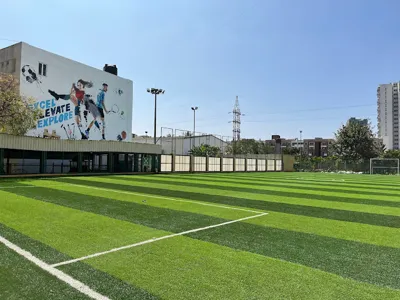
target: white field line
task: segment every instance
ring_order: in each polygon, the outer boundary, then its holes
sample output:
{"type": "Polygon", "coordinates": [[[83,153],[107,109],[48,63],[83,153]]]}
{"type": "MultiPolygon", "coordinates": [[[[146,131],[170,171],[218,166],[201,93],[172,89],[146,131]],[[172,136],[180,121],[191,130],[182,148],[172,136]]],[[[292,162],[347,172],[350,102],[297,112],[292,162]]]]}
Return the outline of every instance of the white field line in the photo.
{"type": "Polygon", "coordinates": [[[253,213],[257,214],[264,213],[261,211],[257,211],[239,208],[227,206],[208,203],[197,201],[179,199],[161,196],[149,195],[149,194],[133,192],[124,191],[120,191],[112,189],[95,187],[77,184],[69,183],[62,183],[68,185],[77,186],[90,189],[99,190],[117,193],[124,194],[139,196],[147,197],[150,198],[168,200],[178,202],[182,202],[191,203],[199,205],[214,207],[241,211],[253,213]]]}
{"type": "Polygon", "coordinates": [[[317,179],[301,178],[296,178],[297,180],[306,181],[323,182],[344,182],[347,180],[343,179],[329,179],[331,180],[325,179],[317,179]]]}
{"type": "Polygon", "coordinates": [[[8,189],[23,188],[34,188],[39,186],[30,186],[26,185],[22,185],[20,186],[0,186],[0,190],[3,189],[8,189]]]}
{"type": "Polygon", "coordinates": [[[75,279],[61,271],[53,267],[34,256],[29,252],[21,248],[4,238],[4,237],[0,236],[0,242],[17,253],[38,266],[45,271],[56,277],[60,280],[66,283],[70,286],[93,299],[104,300],[109,300],[109,298],[98,293],[87,286],[81,282],[75,279]]]}
{"type": "Polygon", "coordinates": [[[66,261],[54,264],[50,266],[55,268],[60,266],[69,264],[88,259],[96,257],[123,250],[143,245],[151,243],[158,241],[175,237],[184,235],[209,229],[227,225],[259,217],[269,214],[267,213],[262,213],[255,215],[251,216],[226,222],[214,225],[204,227],[190,230],[179,233],[169,235],[151,239],[140,242],[133,244],[128,245],[97,253],[82,257],[66,261]]]}

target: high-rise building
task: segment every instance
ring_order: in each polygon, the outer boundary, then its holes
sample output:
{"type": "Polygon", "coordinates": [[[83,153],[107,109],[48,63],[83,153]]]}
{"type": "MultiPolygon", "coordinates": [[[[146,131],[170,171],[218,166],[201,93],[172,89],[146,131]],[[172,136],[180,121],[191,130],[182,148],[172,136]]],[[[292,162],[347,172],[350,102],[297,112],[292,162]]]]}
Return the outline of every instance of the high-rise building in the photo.
{"type": "Polygon", "coordinates": [[[395,83],[383,84],[379,85],[377,92],[377,102],[378,124],[378,135],[382,140],[387,149],[399,149],[399,95],[400,81],[395,83]]]}

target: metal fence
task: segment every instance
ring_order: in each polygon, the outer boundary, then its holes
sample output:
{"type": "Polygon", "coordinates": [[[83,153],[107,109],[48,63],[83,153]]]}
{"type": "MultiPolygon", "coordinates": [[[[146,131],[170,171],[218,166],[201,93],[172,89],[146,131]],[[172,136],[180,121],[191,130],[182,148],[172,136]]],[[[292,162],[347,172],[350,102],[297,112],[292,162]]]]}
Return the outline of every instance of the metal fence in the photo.
{"type": "MultiPolygon", "coordinates": [[[[161,135],[158,140],[158,142],[162,147],[163,154],[185,155],[189,155],[192,149],[199,146],[204,145],[208,145],[219,149],[220,156],[228,155],[228,151],[233,138],[230,136],[225,136],[218,134],[207,133],[201,132],[194,132],[190,130],[169,128],[167,127],[161,127],[161,135]]],[[[151,142],[150,137],[147,142],[151,142]]]]}
{"type": "Polygon", "coordinates": [[[296,171],[307,172],[349,172],[370,173],[370,160],[355,162],[347,162],[339,160],[314,161],[310,160],[304,160],[298,159],[295,164],[294,167],[296,171]]]}

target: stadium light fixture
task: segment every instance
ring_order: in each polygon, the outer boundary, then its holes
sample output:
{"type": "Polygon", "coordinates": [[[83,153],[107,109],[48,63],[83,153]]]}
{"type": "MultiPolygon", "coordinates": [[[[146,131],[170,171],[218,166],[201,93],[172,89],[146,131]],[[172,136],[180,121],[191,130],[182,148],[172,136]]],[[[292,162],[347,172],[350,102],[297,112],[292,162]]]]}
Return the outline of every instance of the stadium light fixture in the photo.
{"type": "Polygon", "coordinates": [[[154,144],[158,143],[157,142],[157,135],[156,131],[157,125],[157,95],[164,94],[165,92],[165,90],[156,88],[149,88],[148,87],[147,92],[153,94],[154,96],[155,105],[154,106],[154,144]]]}

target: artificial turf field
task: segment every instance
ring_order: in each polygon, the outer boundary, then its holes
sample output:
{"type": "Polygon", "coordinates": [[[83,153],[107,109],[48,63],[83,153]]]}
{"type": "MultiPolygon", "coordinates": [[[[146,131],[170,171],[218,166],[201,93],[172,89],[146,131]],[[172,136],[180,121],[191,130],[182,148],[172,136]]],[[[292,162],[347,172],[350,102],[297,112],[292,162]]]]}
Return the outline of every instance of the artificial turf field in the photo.
{"type": "Polygon", "coordinates": [[[298,173],[227,173],[214,174],[78,177],[37,179],[0,180],[0,299],[146,299],[400,299],[400,177],[298,173]]]}

